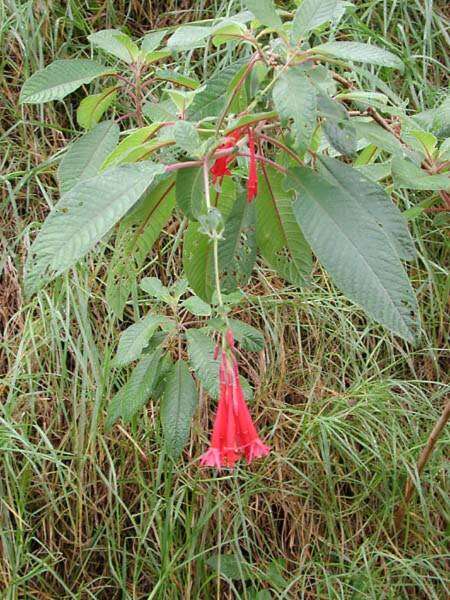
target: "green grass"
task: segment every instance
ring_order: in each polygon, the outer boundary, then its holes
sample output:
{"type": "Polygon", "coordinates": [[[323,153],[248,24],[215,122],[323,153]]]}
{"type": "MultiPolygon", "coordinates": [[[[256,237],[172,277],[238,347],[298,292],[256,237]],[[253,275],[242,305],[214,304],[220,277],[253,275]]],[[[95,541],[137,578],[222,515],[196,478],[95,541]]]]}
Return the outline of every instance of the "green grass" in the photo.
{"type": "MultiPolygon", "coordinates": [[[[88,32],[108,26],[125,26],[137,36],[154,26],[212,17],[204,2],[141,3],[137,2],[6,2],[1,17],[0,159],[2,168],[0,321],[4,334],[0,341],[0,595],[6,599],[47,599],[236,598],[265,600],[269,598],[350,599],[447,598],[448,589],[448,554],[445,542],[448,508],[444,454],[449,432],[445,432],[419,481],[415,472],[416,459],[449,393],[448,308],[448,233],[439,221],[426,213],[411,223],[420,254],[410,273],[419,298],[424,330],[418,346],[410,347],[366,320],[361,311],[340,296],[318,268],[311,289],[299,290],[286,287],[261,264],[256,271],[246,304],[238,309],[238,316],[264,329],[268,346],[260,355],[241,355],[240,364],[257,389],[252,410],[273,451],[267,459],[219,476],[200,469],[196,460],[206,446],[211,413],[206,396],[202,396],[189,445],[181,461],[173,465],[161,450],[158,406],[152,403],[130,427],[115,426],[108,434],[104,428],[105,408],[124,375],[110,366],[122,324],[111,315],[103,295],[107,255],[104,249],[26,303],[20,294],[21,270],[32,233],[58,198],[55,155],[75,133],[72,103],[20,108],[17,95],[25,77],[55,58],[86,52],[88,32]],[[393,518],[408,475],[415,478],[417,488],[400,535],[394,535],[393,518]]],[[[386,83],[416,111],[433,107],[446,90],[448,25],[444,17],[445,3],[367,0],[355,3],[357,9],[345,27],[350,36],[379,43],[382,37],[403,53],[407,65],[404,77],[386,83]]],[[[417,202],[414,195],[398,194],[394,197],[405,209],[417,202]]],[[[156,275],[163,270],[167,250],[146,272],[156,275]]],[[[141,299],[128,312],[149,310],[141,299]]]]}

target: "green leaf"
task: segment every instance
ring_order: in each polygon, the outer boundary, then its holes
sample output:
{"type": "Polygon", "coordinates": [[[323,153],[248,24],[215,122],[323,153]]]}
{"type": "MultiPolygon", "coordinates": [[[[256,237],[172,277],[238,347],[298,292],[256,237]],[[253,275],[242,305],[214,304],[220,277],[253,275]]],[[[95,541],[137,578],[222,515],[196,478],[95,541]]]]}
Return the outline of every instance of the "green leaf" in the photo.
{"type": "Polygon", "coordinates": [[[321,54],[331,56],[335,58],[356,62],[360,62],[383,66],[394,67],[403,70],[403,62],[397,56],[386,50],[373,45],[356,42],[337,41],[335,42],[328,42],[315,47],[311,50],[321,54]]]}
{"type": "Polygon", "coordinates": [[[396,252],[392,252],[392,246],[383,230],[374,217],[340,187],[336,187],[309,169],[300,167],[291,171],[288,182],[296,191],[297,197],[294,203],[294,213],[303,232],[315,253],[335,283],[349,299],[357,303],[374,319],[408,341],[414,341],[419,328],[417,309],[417,303],[410,283],[396,252]]]}
{"type": "Polygon", "coordinates": [[[192,168],[181,169],[177,172],[176,179],[176,198],[177,204],[189,218],[194,219],[201,213],[204,200],[203,173],[201,168],[196,167],[192,168]]]}
{"type": "Polygon", "coordinates": [[[288,71],[281,73],[274,86],[273,91],[273,98],[275,107],[283,121],[293,118],[296,141],[296,145],[303,151],[307,149],[316,123],[316,92],[314,87],[304,72],[300,67],[291,67],[288,71]]]}
{"type": "Polygon", "coordinates": [[[364,165],[354,167],[367,178],[373,181],[379,181],[384,179],[391,175],[391,161],[386,161],[388,162],[375,163],[364,165]]]}
{"type": "Polygon", "coordinates": [[[348,156],[355,154],[357,150],[356,130],[350,120],[346,120],[340,121],[332,119],[326,119],[322,126],[326,137],[331,145],[341,154],[348,156]]]}
{"type": "Polygon", "coordinates": [[[209,336],[197,329],[189,329],[186,333],[188,352],[191,365],[198,378],[205,389],[212,397],[216,399],[219,393],[219,360],[214,358],[215,345],[209,336]]]}
{"type": "Polygon", "coordinates": [[[167,41],[167,47],[172,50],[183,50],[197,48],[203,46],[203,41],[212,33],[212,27],[208,26],[192,25],[186,25],[178,28],[167,41]]]}
{"type": "Polygon", "coordinates": [[[21,91],[20,99],[20,103],[36,104],[56,100],[60,100],[84,84],[87,84],[99,76],[113,73],[112,69],[88,59],[71,59],[67,60],[58,60],[32,75],[24,84],[21,91]]]}
{"type": "Polygon", "coordinates": [[[167,379],[161,404],[161,418],[166,448],[169,455],[175,459],[180,456],[188,440],[191,423],[191,421],[198,403],[198,399],[196,387],[187,365],[184,361],[180,360],[175,364],[167,379]]]}
{"type": "Polygon", "coordinates": [[[274,4],[272,0],[245,0],[245,5],[253,14],[260,23],[270,28],[279,29],[282,27],[282,22],[278,14],[275,9],[274,4]]]}
{"type": "Polygon", "coordinates": [[[137,46],[127,35],[116,29],[106,29],[93,33],[88,36],[88,40],[95,46],[120,59],[125,62],[130,64],[136,60],[139,55],[139,50],[137,46]]]}
{"type": "Polygon", "coordinates": [[[172,51],[170,50],[157,50],[159,51],[148,52],[144,54],[143,59],[146,64],[151,64],[155,62],[159,61],[172,55],[172,51]]]}
{"type": "Polygon", "coordinates": [[[186,276],[192,289],[200,298],[206,302],[210,302],[214,288],[213,255],[213,249],[210,238],[200,231],[200,224],[196,222],[191,222],[188,227],[184,235],[183,254],[183,265],[186,276]]]}
{"type": "Polygon", "coordinates": [[[223,239],[219,241],[218,254],[220,275],[223,291],[227,293],[235,290],[240,286],[244,286],[251,275],[256,259],[256,241],[255,204],[247,202],[246,196],[243,192],[237,198],[225,223],[223,239]]]}
{"type": "Polygon", "coordinates": [[[236,61],[210,77],[202,90],[199,90],[187,112],[187,118],[192,121],[198,121],[207,117],[219,115],[224,108],[230,94],[232,85],[235,80],[247,66],[248,62],[248,58],[236,60],[236,61]]]}
{"type": "Polygon", "coordinates": [[[112,121],[107,121],[101,123],[74,142],[70,144],[59,166],[57,174],[61,192],[65,193],[72,189],[77,184],[97,175],[100,171],[101,166],[106,157],[114,149],[118,142],[120,131],[119,126],[112,121]]]}
{"type": "Polygon", "coordinates": [[[140,287],[142,290],[158,300],[164,302],[169,303],[172,301],[172,297],[170,293],[169,288],[163,285],[161,281],[156,277],[144,277],[140,283],[140,287]]]}
{"type": "Polygon", "coordinates": [[[435,111],[433,120],[432,125],[432,130],[435,131],[437,136],[441,138],[445,138],[450,136],[450,94],[443,102],[435,111]]]}
{"type": "Polygon", "coordinates": [[[210,316],[212,312],[211,306],[196,296],[191,296],[191,297],[183,301],[183,305],[188,311],[197,316],[210,316]]]}
{"type": "Polygon", "coordinates": [[[400,141],[391,133],[374,122],[366,122],[353,119],[351,120],[356,130],[357,135],[359,138],[364,137],[369,142],[381,149],[386,151],[396,156],[404,157],[412,154],[407,148],[403,147],[400,141]]]}
{"type": "Polygon", "coordinates": [[[292,40],[295,42],[302,38],[312,30],[333,19],[337,4],[337,0],[303,0],[300,6],[297,10],[295,14],[292,26],[292,40]]]}
{"type": "Polygon", "coordinates": [[[233,120],[225,132],[225,136],[237,129],[242,127],[255,125],[261,121],[269,121],[277,117],[277,111],[269,111],[267,112],[255,113],[247,115],[244,115],[233,120]]]}
{"type": "Polygon", "coordinates": [[[244,25],[236,22],[232,22],[228,24],[224,23],[221,25],[215,26],[213,34],[212,41],[215,46],[219,46],[223,44],[243,36],[246,30],[244,25]]]}
{"type": "Polygon", "coordinates": [[[107,415],[105,426],[107,430],[111,428],[115,421],[120,418],[125,422],[129,422],[148,401],[154,389],[158,379],[160,362],[162,357],[162,350],[158,347],[153,353],[144,355],[133,370],[127,382],[113,398],[108,406],[107,415]]]}
{"type": "Polygon", "coordinates": [[[114,361],[114,366],[124,366],[137,359],[141,356],[143,350],[149,343],[151,338],[162,322],[162,317],[159,315],[148,314],[137,322],[130,326],[122,332],[119,341],[117,352],[114,361]]]}
{"type": "Polygon", "coordinates": [[[242,347],[245,350],[253,352],[260,352],[265,346],[264,336],[259,330],[245,322],[230,318],[228,321],[230,327],[236,340],[242,347]]]}
{"type": "Polygon", "coordinates": [[[158,183],[155,182],[120,225],[116,241],[114,253],[108,269],[106,292],[106,296],[109,306],[120,319],[126,303],[133,288],[136,284],[137,275],[142,266],[148,258],[155,242],[168,222],[173,211],[175,202],[174,195],[174,183],[173,177],[158,183]]]}
{"type": "Polygon", "coordinates": [[[391,200],[383,188],[376,183],[367,178],[359,171],[331,157],[321,156],[320,160],[324,168],[324,175],[333,185],[340,188],[346,194],[348,203],[353,199],[354,204],[367,213],[367,218],[375,221],[382,230],[388,239],[387,240],[401,259],[410,260],[416,257],[416,253],[413,240],[408,230],[406,221],[398,208],[391,200]]]}
{"type": "Polygon", "coordinates": [[[176,143],[179,147],[190,155],[195,157],[200,156],[202,143],[195,127],[192,123],[185,121],[177,121],[172,129],[176,143]]]}
{"type": "Polygon", "coordinates": [[[90,129],[98,123],[105,112],[113,103],[117,97],[116,86],[105,88],[101,93],[85,97],[81,102],[77,110],[77,121],[79,125],[85,129],[90,129]]]}
{"type": "Polygon", "coordinates": [[[158,80],[165,81],[193,90],[196,90],[200,85],[197,80],[194,79],[173,71],[165,70],[159,70],[155,72],[154,78],[158,80]]]}
{"type": "Polygon", "coordinates": [[[429,174],[411,162],[397,158],[393,158],[392,163],[392,172],[395,188],[422,190],[431,190],[435,191],[446,190],[450,190],[450,173],[434,174],[429,174]]]}
{"type": "Polygon", "coordinates": [[[114,168],[99,175],[80,182],[63,195],[61,199],[49,214],[30,250],[25,267],[25,287],[28,294],[34,293],[47,282],[70,268],[96,244],[125,214],[137,201],[151,184],[156,176],[164,172],[164,166],[147,162],[137,165],[127,165],[114,168]]]}
{"type": "Polygon", "coordinates": [[[265,167],[264,171],[267,175],[267,180],[264,175],[260,175],[260,183],[258,196],[255,203],[257,216],[257,226],[256,231],[257,243],[263,257],[278,274],[292,284],[300,286],[305,284],[309,279],[312,268],[312,260],[311,251],[295,218],[292,205],[292,195],[284,190],[283,185],[284,176],[271,167],[265,167]]]}
{"type": "Polygon", "coordinates": [[[145,35],[142,40],[141,45],[141,50],[144,54],[156,50],[161,43],[167,33],[167,30],[156,30],[158,31],[151,32],[145,35]]]}
{"type": "Polygon", "coordinates": [[[322,127],[326,137],[332,146],[340,153],[346,155],[351,155],[355,153],[357,149],[357,144],[356,131],[348,116],[347,112],[341,104],[323,94],[319,94],[317,99],[318,101],[318,111],[321,116],[325,117],[322,127]]]}
{"type": "Polygon", "coordinates": [[[131,162],[131,158],[136,156],[135,151],[149,142],[161,126],[159,122],[152,125],[140,128],[130,134],[124,139],[120,143],[107,157],[102,166],[102,170],[127,162],[131,162]]]}

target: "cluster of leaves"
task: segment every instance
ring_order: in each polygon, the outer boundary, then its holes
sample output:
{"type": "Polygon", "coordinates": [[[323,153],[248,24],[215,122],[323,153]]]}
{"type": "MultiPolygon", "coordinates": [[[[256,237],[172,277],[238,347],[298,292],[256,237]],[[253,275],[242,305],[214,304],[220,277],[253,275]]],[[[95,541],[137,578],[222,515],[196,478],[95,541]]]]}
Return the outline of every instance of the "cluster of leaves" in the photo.
{"type": "MultiPolygon", "coordinates": [[[[182,222],[175,244],[182,238],[184,279],[168,289],[155,279],[143,279],[139,286],[154,299],[151,313],[122,333],[116,359],[117,367],[138,361],[127,382],[111,402],[108,419],[111,425],[118,417],[130,420],[151,397],[163,396],[161,411],[168,446],[176,456],[182,450],[196,402],[196,389],[189,370],[178,349],[187,344],[189,360],[205,389],[213,396],[217,393],[217,371],[210,332],[222,330],[230,307],[250,277],[258,255],[287,282],[297,286],[308,285],[315,255],[338,288],[372,318],[409,342],[415,339],[420,329],[416,298],[403,263],[414,258],[415,252],[405,217],[388,195],[387,186],[436,191],[436,196],[415,208],[414,216],[437,202],[450,206],[450,96],[434,109],[410,116],[404,103],[375,75],[374,68],[402,69],[402,60],[386,48],[335,39],[339,24],[350,3],[337,0],[303,0],[293,14],[278,10],[271,0],[246,0],[246,11],[208,23],[181,26],[173,32],[155,31],[144,36],[139,45],[119,30],[102,30],[88,37],[93,46],[110,58],[106,65],[89,59],[58,60],[32,76],[22,87],[21,103],[39,103],[58,100],[101,77],[107,87],[82,99],[77,112],[78,125],[86,131],[67,148],[58,171],[62,197],[50,213],[30,249],[25,270],[25,288],[29,295],[68,269],[112,231],[115,235],[115,248],[108,274],[106,293],[111,309],[120,317],[155,243],[172,218],[182,222]],[[227,134],[238,129],[254,132],[258,150],[259,192],[253,204],[246,203],[242,185],[247,173],[246,135],[230,150],[232,175],[213,185],[208,177],[208,168],[221,153],[227,134]],[[183,57],[211,44],[232,58],[202,83],[194,72],[182,72],[183,57]],[[188,312],[205,319],[204,330],[190,329],[179,316],[188,312]],[[370,91],[357,89],[354,74],[368,82],[370,91]],[[130,112],[119,112],[128,101],[130,112]]],[[[236,321],[231,321],[237,339],[249,350],[261,349],[262,334],[236,321]]]]}

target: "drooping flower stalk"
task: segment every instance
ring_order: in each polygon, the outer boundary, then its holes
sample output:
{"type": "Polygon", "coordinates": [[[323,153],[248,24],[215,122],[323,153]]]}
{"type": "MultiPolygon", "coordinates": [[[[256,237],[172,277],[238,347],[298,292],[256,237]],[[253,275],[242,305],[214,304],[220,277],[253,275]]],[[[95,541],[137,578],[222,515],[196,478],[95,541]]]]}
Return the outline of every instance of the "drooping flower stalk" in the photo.
{"type": "Polygon", "coordinates": [[[199,458],[202,465],[218,468],[226,467],[233,468],[238,458],[245,457],[249,464],[255,459],[268,454],[269,449],[260,439],[246,403],[239,377],[238,366],[234,352],[234,340],[231,330],[228,330],[225,337],[227,348],[221,348],[221,360],[219,370],[219,399],[213,429],[210,448],[199,458]]]}
{"type": "Polygon", "coordinates": [[[249,128],[248,131],[248,142],[250,158],[249,161],[249,169],[247,185],[247,201],[250,202],[256,197],[258,189],[257,165],[255,143],[253,129],[249,128]]]}

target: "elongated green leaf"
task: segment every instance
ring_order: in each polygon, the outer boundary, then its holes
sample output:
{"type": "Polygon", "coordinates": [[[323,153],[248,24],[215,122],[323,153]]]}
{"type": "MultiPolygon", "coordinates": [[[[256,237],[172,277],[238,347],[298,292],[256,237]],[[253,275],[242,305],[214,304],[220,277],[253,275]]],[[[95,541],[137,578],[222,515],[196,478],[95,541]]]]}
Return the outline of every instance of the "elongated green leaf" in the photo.
{"type": "Polygon", "coordinates": [[[370,316],[408,341],[414,341],[419,328],[417,310],[417,303],[410,283],[396,252],[392,252],[392,246],[376,219],[367,211],[363,209],[340,187],[334,186],[314,172],[306,168],[297,168],[291,171],[288,182],[296,191],[297,197],[294,203],[294,213],[307,240],[335,283],[348,298],[361,305],[370,316]]]}
{"type": "Polygon", "coordinates": [[[215,344],[209,336],[197,329],[191,329],[186,332],[186,337],[188,344],[189,359],[196,375],[207,392],[215,399],[218,397],[219,389],[219,360],[214,358],[214,354],[215,344]]]}
{"type": "Polygon", "coordinates": [[[405,220],[397,206],[393,203],[383,188],[350,166],[330,157],[321,156],[320,160],[324,168],[324,174],[331,183],[342,190],[346,194],[348,203],[354,202],[357,207],[367,212],[381,228],[390,243],[401,259],[412,260],[416,255],[415,248],[405,220]]]}
{"type": "Polygon", "coordinates": [[[125,422],[129,422],[148,401],[155,387],[158,377],[158,370],[162,355],[162,350],[158,347],[153,353],[143,356],[136,366],[133,370],[127,382],[113,398],[108,406],[107,417],[105,425],[106,429],[109,429],[117,419],[121,418],[125,422]]]}
{"type": "Polygon", "coordinates": [[[379,163],[374,163],[365,165],[357,166],[356,169],[366,177],[373,181],[378,181],[382,180],[391,175],[391,161],[379,163]]]}
{"type": "Polygon", "coordinates": [[[48,216],[31,248],[27,259],[25,271],[25,285],[27,293],[34,293],[47,282],[71,267],[95,245],[124,215],[137,201],[151,184],[156,176],[164,172],[164,166],[147,162],[136,165],[127,165],[114,168],[104,173],[81,182],[64,195],[48,216]]]}
{"type": "Polygon", "coordinates": [[[197,316],[210,316],[212,312],[212,309],[210,305],[206,303],[197,296],[191,296],[182,303],[183,305],[188,311],[197,316]]]}
{"type": "Polygon", "coordinates": [[[350,155],[355,153],[357,149],[357,142],[356,131],[344,107],[338,102],[323,94],[319,94],[317,99],[318,101],[318,111],[321,116],[325,117],[323,124],[323,130],[329,142],[339,153],[346,155],[350,155]]]}
{"type": "Polygon", "coordinates": [[[176,200],[178,205],[189,218],[195,218],[202,212],[203,198],[204,194],[203,181],[203,174],[201,168],[195,167],[196,168],[180,169],[176,176],[176,200]]]}
{"type": "Polygon", "coordinates": [[[291,283],[299,286],[304,285],[310,276],[312,268],[312,260],[311,251],[295,218],[292,205],[292,196],[283,189],[283,175],[277,172],[271,167],[267,167],[264,171],[268,176],[260,175],[260,182],[259,193],[255,202],[257,217],[257,227],[256,231],[257,243],[263,257],[278,274],[291,283]]]}
{"type": "Polygon", "coordinates": [[[339,121],[331,119],[326,119],[323,124],[323,130],[327,139],[333,147],[341,154],[346,156],[355,154],[357,147],[356,131],[350,120],[339,121]]]}
{"type": "Polygon", "coordinates": [[[273,0],[245,0],[245,5],[253,14],[257,20],[264,25],[271,28],[278,29],[282,27],[282,22],[274,6],[273,0]]]}
{"type": "Polygon", "coordinates": [[[149,342],[152,336],[163,321],[159,315],[148,314],[137,322],[130,326],[124,331],[121,334],[117,351],[114,361],[115,366],[124,366],[132,362],[140,357],[142,352],[149,342]]]}
{"type": "Polygon", "coordinates": [[[316,92],[314,87],[307,76],[301,68],[297,67],[292,67],[287,71],[282,73],[276,82],[273,91],[273,98],[276,109],[283,120],[293,119],[296,141],[296,145],[303,151],[307,149],[316,123],[316,92]]]}
{"type": "Polygon", "coordinates": [[[432,190],[436,191],[445,190],[450,190],[450,173],[434,174],[429,174],[411,162],[394,157],[392,161],[392,173],[395,186],[399,188],[421,190],[432,190]]]}
{"type": "Polygon", "coordinates": [[[174,71],[170,71],[166,69],[162,69],[155,72],[154,78],[158,80],[165,81],[193,90],[196,90],[200,86],[199,82],[191,77],[186,76],[174,71]]]}
{"type": "Polygon", "coordinates": [[[77,110],[77,121],[79,125],[85,129],[90,129],[98,123],[105,112],[117,98],[116,86],[106,88],[101,93],[88,96],[82,100],[77,110]]]}
{"type": "Polygon", "coordinates": [[[141,45],[141,50],[145,53],[151,52],[157,49],[160,45],[167,32],[166,30],[156,30],[145,35],[142,40],[141,45]]]}
{"type": "Polygon", "coordinates": [[[411,153],[407,148],[403,147],[400,141],[391,133],[387,131],[374,122],[365,122],[352,119],[352,122],[356,130],[357,136],[365,139],[379,148],[388,152],[396,156],[404,157],[411,154],[411,153]]]}
{"type": "MultiPolygon", "coordinates": [[[[234,337],[243,349],[254,352],[261,351],[264,347],[264,336],[259,330],[245,322],[230,318],[229,317],[225,326],[231,328],[234,337]]],[[[207,327],[219,330],[223,329],[223,320],[218,318],[208,320],[207,327]]]]}
{"type": "Polygon", "coordinates": [[[193,157],[200,156],[202,143],[195,127],[192,123],[185,121],[177,121],[173,127],[172,131],[177,145],[179,147],[193,157]]]}
{"type": "Polygon", "coordinates": [[[116,29],[106,29],[95,32],[88,36],[88,40],[95,46],[120,59],[127,63],[131,63],[136,60],[139,54],[139,50],[137,46],[127,35],[116,29]]]}
{"type": "Polygon", "coordinates": [[[296,11],[292,27],[292,37],[293,41],[297,41],[302,38],[309,32],[330,20],[333,19],[337,5],[337,0],[303,0],[300,6],[296,11]]]}
{"type": "Polygon", "coordinates": [[[226,221],[222,239],[219,243],[218,253],[220,274],[223,292],[229,293],[246,284],[252,272],[256,258],[256,235],[255,210],[254,203],[248,204],[245,194],[239,194],[226,221]]]}
{"type": "Polygon", "coordinates": [[[203,89],[198,92],[188,110],[187,115],[188,119],[194,121],[198,121],[206,117],[219,115],[224,108],[230,93],[232,84],[235,79],[243,70],[249,59],[239,59],[212,76],[208,80],[203,89]]]}
{"type": "Polygon", "coordinates": [[[163,284],[157,277],[145,277],[140,283],[140,287],[142,290],[158,300],[167,303],[171,303],[172,299],[169,288],[163,284]]]}
{"type": "Polygon", "coordinates": [[[315,47],[311,50],[340,59],[366,63],[403,69],[403,63],[397,56],[386,50],[373,45],[356,42],[337,41],[335,42],[329,42],[315,47]]]}
{"type": "Polygon", "coordinates": [[[450,95],[448,95],[441,105],[436,108],[432,124],[432,130],[435,131],[437,136],[441,138],[445,138],[450,136],[450,95]]]}
{"type": "Polygon", "coordinates": [[[190,25],[186,25],[178,28],[172,35],[167,42],[168,48],[175,50],[181,50],[190,49],[202,46],[204,41],[212,32],[212,27],[208,26],[190,25]]]}
{"type": "Polygon", "coordinates": [[[206,302],[210,302],[214,288],[213,255],[213,250],[210,238],[200,231],[200,224],[191,221],[184,235],[183,256],[183,263],[184,271],[191,287],[196,294],[206,302]]]}
{"type": "Polygon", "coordinates": [[[179,457],[183,450],[189,437],[191,421],[198,403],[198,399],[196,387],[187,365],[184,361],[179,360],[175,365],[167,380],[161,404],[161,420],[164,434],[164,438],[167,451],[170,456],[175,459],[179,457]]]}
{"type": "Polygon", "coordinates": [[[151,140],[153,136],[160,127],[160,123],[154,123],[152,125],[140,128],[129,135],[119,143],[119,144],[107,157],[102,166],[102,170],[128,162],[131,153],[151,140]]]}
{"type": "Polygon", "coordinates": [[[58,172],[58,176],[61,192],[65,193],[81,182],[97,175],[103,162],[108,154],[113,151],[118,142],[120,131],[119,126],[112,121],[107,121],[99,124],[93,129],[71,144],[68,148],[59,166],[58,172]]]}
{"type": "Polygon", "coordinates": [[[32,75],[24,84],[21,91],[20,100],[21,103],[35,104],[56,100],[60,100],[78,88],[83,84],[89,83],[97,77],[114,72],[111,68],[105,66],[88,59],[71,59],[67,60],[58,60],[32,75]]]}
{"type": "Polygon", "coordinates": [[[148,259],[154,244],[169,220],[174,208],[175,200],[174,195],[174,182],[173,177],[159,183],[155,182],[142,199],[125,218],[119,227],[113,256],[108,269],[106,296],[109,305],[116,315],[121,318],[126,303],[132,290],[136,285],[136,277],[143,264],[148,259]]]}

